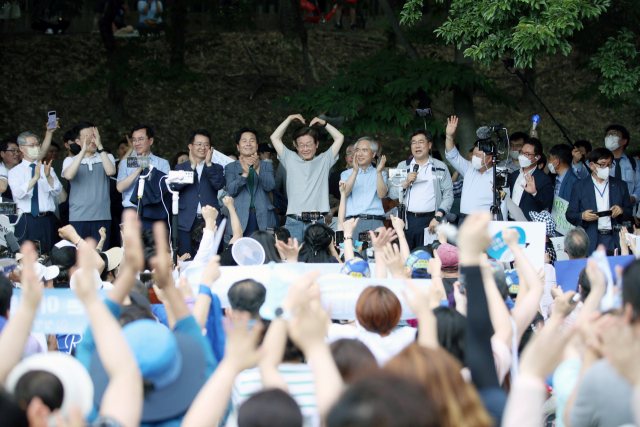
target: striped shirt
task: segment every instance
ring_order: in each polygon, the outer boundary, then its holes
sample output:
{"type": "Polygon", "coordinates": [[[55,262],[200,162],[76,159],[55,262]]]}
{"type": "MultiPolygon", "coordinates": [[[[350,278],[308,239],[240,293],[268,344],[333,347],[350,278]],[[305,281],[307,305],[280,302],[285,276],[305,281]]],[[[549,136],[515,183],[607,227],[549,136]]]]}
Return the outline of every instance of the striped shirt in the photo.
{"type": "MultiPolygon", "coordinates": [[[[301,363],[283,363],[278,366],[279,373],[287,384],[289,393],[298,404],[301,410],[303,417],[303,427],[319,427],[321,423],[316,401],[314,378],[311,368],[307,364],[301,363]]],[[[226,425],[228,427],[233,427],[237,426],[237,416],[240,405],[254,394],[263,390],[263,387],[259,368],[255,367],[244,371],[236,377],[232,390],[231,401],[232,409],[226,425]]]]}

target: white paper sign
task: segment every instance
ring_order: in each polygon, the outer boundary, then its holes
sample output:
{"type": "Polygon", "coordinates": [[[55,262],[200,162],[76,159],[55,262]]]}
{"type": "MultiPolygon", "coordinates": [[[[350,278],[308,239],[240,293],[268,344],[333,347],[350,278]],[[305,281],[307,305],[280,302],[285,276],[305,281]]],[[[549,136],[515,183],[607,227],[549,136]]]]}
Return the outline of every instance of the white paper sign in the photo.
{"type": "Polygon", "coordinates": [[[551,214],[556,222],[556,231],[562,235],[566,235],[567,232],[575,227],[566,220],[566,212],[568,208],[569,202],[555,195],[554,199],[551,214]]]}
{"type": "Polygon", "coordinates": [[[213,163],[219,164],[220,165],[224,167],[225,166],[230,163],[234,162],[234,160],[221,153],[216,150],[215,149],[211,159],[213,163]]]}
{"type": "Polygon", "coordinates": [[[559,261],[569,260],[568,254],[564,251],[564,242],[565,238],[564,236],[562,237],[558,237],[550,238],[556,253],[556,260],[559,261]]]}
{"type": "MultiPolygon", "coordinates": [[[[524,232],[524,242],[520,241],[522,249],[526,257],[532,264],[536,271],[544,266],[544,260],[546,236],[546,227],[544,223],[540,222],[497,221],[493,221],[489,223],[489,233],[493,240],[504,228],[521,228],[524,232]]],[[[506,249],[500,261],[504,262],[513,260],[513,254],[509,257],[510,251],[506,249]]]]}

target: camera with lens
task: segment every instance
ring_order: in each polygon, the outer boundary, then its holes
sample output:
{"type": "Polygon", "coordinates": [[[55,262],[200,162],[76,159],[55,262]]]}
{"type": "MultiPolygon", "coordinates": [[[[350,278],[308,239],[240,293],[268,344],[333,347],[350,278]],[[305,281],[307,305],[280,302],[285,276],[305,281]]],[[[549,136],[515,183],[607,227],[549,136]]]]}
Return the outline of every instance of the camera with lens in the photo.
{"type": "Polygon", "coordinates": [[[623,228],[627,228],[628,232],[629,231],[633,230],[633,223],[630,221],[624,221],[619,224],[613,225],[612,230],[613,228],[613,232],[617,233],[621,232],[623,228]]]}

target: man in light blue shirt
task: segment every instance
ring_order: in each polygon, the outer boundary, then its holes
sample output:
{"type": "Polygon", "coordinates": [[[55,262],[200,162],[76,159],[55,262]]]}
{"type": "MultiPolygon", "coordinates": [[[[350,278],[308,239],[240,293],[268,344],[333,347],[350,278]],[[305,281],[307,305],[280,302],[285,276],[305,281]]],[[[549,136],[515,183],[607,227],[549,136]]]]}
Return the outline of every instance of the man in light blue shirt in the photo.
{"type": "MultiPolygon", "coordinates": [[[[154,133],[153,129],[146,125],[138,125],[132,131],[132,142],[134,150],[131,156],[148,156],[150,165],[154,168],[153,172],[159,171],[164,175],[168,174],[170,170],[170,165],[168,161],[152,154],[150,149],[154,141],[154,133]]],[[[116,188],[123,196],[123,208],[138,208],[131,200],[132,196],[140,175],[144,170],[141,168],[129,168],[124,164],[119,168],[116,188]]],[[[143,229],[151,229],[153,221],[146,221],[142,217],[143,229]]],[[[148,173],[148,169],[145,169],[143,176],[148,173]]],[[[145,194],[149,190],[145,185],[145,194]]]]}
{"type": "Polygon", "coordinates": [[[387,159],[383,155],[377,166],[373,167],[372,162],[379,148],[376,141],[368,137],[362,137],[355,143],[355,153],[352,163],[352,168],[341,173],[340,180],[345,184],[346,206],[346,219],[360,218],[352,236],[356,240],[361,231],[375,230],[383,225],[384,215],[384,209],[382,205],[382,200],[387,194],[388,188],[387,175],[383,170],[387,159]]]}
{"type": "Polygon", "coordinates": [[[146,29],[151,28],[163,22],[160,16],[163,10],[162,2],[157,0],[142,0],[138,2],[139,22],[137,26],[138,29],[146,29]]]}
{"type": "MultiPolygon", "coordinates": [[[[627,156],[624,152],[630,141],[630,135],[626,128],[620,125],[610,125],[605,132],[605,148],[609,149],[614,155],[613,165],[610,172],[610,176],[624,180],[627,184],[631,201],[634,207],[634,212],[640,200],[640,162],[634,158],[627,156]]],[[[582,163],[574,164],[574,170],[580,179],[587,178],[590,174],[582,163]]]]}

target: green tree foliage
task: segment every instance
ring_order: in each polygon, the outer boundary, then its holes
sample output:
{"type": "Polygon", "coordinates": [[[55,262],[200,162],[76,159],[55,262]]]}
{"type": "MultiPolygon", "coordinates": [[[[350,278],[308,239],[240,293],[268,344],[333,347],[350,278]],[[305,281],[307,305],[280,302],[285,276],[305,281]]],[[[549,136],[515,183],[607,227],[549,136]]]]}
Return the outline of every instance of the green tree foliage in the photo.
{"type": "MultiPolygon", "coordinates": [[[[487,67],[508,55],[514,59],[517,67],[530,68],[538,54],[553,54],[560,50],[565,56],[572,50],[568,38],[583,28],[585,20],[598,18],[610,4],[610,0],[486,0],[482,1],[468,0],[453,0],[451,4],[450,18],[435,32],[449,43],[454,43],[459,46],[463,44],[471,44],[464,54],[487,67]]],[[[409,21],[413,15],[407,15],[405,21],[409,21]]]]}
{"type": "MultiPolygon", "coordinates": [[[[474,91],[482,91],[490,101],[514,107],[513,103],[504,97],[493,81],[474,71],[471,67],[461,66],[453,62],[439,61],[430,57],[425,57],[416,62],[409,59],[407,55],[383,51],[370,58],[354,61],[346,72],[341,72],[325,86],[308,90],[280,100],[276,102],[277,106],[294,109],[309,115],[314,115],[322,111],[349,117],[341,131],[348,135],[355,134],[374,134],[381,131],[389,131],[403,137],[409,130],[423,126],[422,118],[416,117],[414,109],[419,99],[419,91],[423,90],[429,98],[437,96],[446,90],[470,88],[474,91]]],[[[433,133],[440,133],[444,131],[442,125],[430,119],[426,124],[433,133]]]]}

